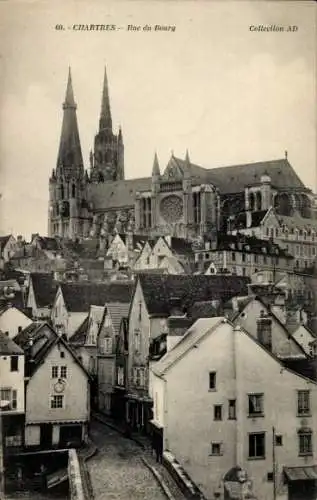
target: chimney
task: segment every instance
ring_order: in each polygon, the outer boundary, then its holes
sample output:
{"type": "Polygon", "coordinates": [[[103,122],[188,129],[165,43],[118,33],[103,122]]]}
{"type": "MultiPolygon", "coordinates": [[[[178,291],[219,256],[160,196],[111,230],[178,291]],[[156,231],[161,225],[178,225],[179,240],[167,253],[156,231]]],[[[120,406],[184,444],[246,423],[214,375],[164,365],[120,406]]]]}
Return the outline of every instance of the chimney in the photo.
{"type": "Polygon", "coordinates": [[[185,333],[189,328],[192,324],[193,320],[187,317],[183,316],[170,316],[167,320],[168,329],[167,342],[167,352],[171,350],[181,339],[185,333]]]}

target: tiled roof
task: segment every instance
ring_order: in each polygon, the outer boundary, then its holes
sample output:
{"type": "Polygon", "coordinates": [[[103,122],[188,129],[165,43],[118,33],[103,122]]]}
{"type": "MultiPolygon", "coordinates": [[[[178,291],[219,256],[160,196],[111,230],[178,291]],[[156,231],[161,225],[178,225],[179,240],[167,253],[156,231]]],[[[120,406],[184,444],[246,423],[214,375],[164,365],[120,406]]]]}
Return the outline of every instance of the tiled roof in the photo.
{"type": "Polygon", "coordinates": [[[63,283],[60,285],[68,311],[73,312],[88,312],[91,305],[103,306],[107,302],[129,302],[131,299],[134,284],[131,282],[116,282],[104,283],[82,282],[80,283],[63,283]]]}
{"type": "Polygon", "coordinates": [[[0,236],[0,249],[4,248],[8,242],[11,236],[12,235],[6,235],[4,236],[0,236]]]}
{"type": "Polygon", "coordinates": [[[317,231],[317,220],[315,219],[309,218],[309,219],[302,217],[297,214],[291,215],[293,216],[279,215],[277,213],[277,218],[281,225],[285,225],[290,229],[292,228],[297,229],[295,228],[306,230],[308,231],[314,229],[312,230],[317,231]]]}
{"type": "Polygon", "coordinates": [[[1,331],[0,332],[0,355],[20,355],[24,354],[23,350],[7,335],[1,331]]]}
{"type": "Polygon", "coordinates": [[[247,285],[250,281],[250,278],[226,275],[163,275],[145,274],[139,276],[145,300],[149,314],[169,315],[171,308],[171,300],[179,300],[183,305],[188,307],[194,302],[212,300],[219,300],[224,302],[237,295],[243,294],[247,294],[247,285]]]}
{"type": "Polygon", "coordinates": [[[218,314],[217,308],[213,305],[212,301],[197,301],[193,303],[188,312],[188,315],[193,318],[208,318],[217,316],[218,314]]]}
{"type": "Polygon", "coordinates": [[[9,309],[10,307],[14,307],[18,309],[27,315],[29,313],[28,312],[25,307],[22,291],[14,291],[14,296],[9,298],[5,298],[3,297],[0,298],[1,309],[9,309]]]}
{"type": "Polygon", "coordinates": [[[286,367],[291,370],[316,382],[317,382],[317,358],[312,359],[285,359],[281,361],[284,365],[286,367]]]}
{"type": "Polygon", "coordinates": [[[135,196],[137,191],[144,191],[151,190],[151,177],[141,178],[121,181],[109,182],[101,184],[90,184],[89,188],[90,190],[90,196],[94,207],[101,209],[127,207],[134,207],[135,203],[135,196]]]}
{"type": "Polygon", "coordinates": [[[249,236],[241,234],[233,235],[229,234],[225,234],[219,233],[217,239],[217,246],[216,250],[242,251],[246,253],[254,253],[261,254],[274,255],[291,259],[294,257],[287,253],[285,249],[282,248],[276,243],[271,240],[260,239],[254,236],[249,236]]]}
{"type": "Polygon", "coordinates": [[[32,340],[34,344],[40,337],[46,336],[48,340],[55,337],[56,335],[54,331],[47,322],[43,321],[34,321],[20,332],[14,337],[14,341],[24,350],[29,344],[30,340],[32,340]]]}
{"type": "Polygon", "coordinates": [[[47,307],[52,306],[55,296],[57,288],[57,284],[54,280],[53,273],[31,273],[30,278],[32,282],[36,303],[38,307],[47,307]]]}
{"type": "MultiPolygon", "coordinates": [[[[276,160],[207,169],[191,163],[190,167],[193,183],[212,183],[224,194],[243,192],[245,186],[259,183],[262,175],[268,175],[271,177],[272,185],[278,188],[298,188],[305,189],[304,185],[286,158],[276,160]]],[[[134,179],[101,184],[92,184],[89,186],[90,194],[94,207],[100,210],[104,210],[108,208],[133,207],[135,203],[135,195],[137,191],[151,191],[151,177],[145,178],[134,179]]],[[[185,161],[173,156],[172,161],[177,164],[180,170],[184,172],[185,161]]]]}
{"type": "Polygon", "coordinates": [[[58,240],[54,238],[48,237],[37,236],[37,240],[39,241],[40,245],[43,250],[53,251],[57,252],[56,251],[60,250],[61,246],[58,240]]]}
{"type": "Polygon", "coordinates": [[[166,239],[168,245],[174,253],[182,255],[187,254],[193,255],[192,242],[183,238],[171,237],[170,241],[170,245],[166,239]]]}
{"type": "Polygon", "coordinates": [[[153,367],[153,372],[159,376],[163,375],[169,368],[172,365],[179,359],[193,346],[201,339],[203,338],[208,331],[214,330],[226,320],[222,317],[216,317],[212,318],[199,318],[187,331],[178,343],[159,360],[153,367]]]}
{"type": "MultiPolygon", "coordinates": [[[[226,194],[242,192],[246,186],[260,183],[261,176],[266,175],[270,176],[272,185],[278,188],[305,188],[302,182],[286,158],[275,160],[251,163],[207,169],[191,164],[191,169],[192,175],[205,178],[205,182],[208,181],[216,186],[221,192],[226,194]]],[[[176,158],[178,165],[183,166],[185,161],[176,158]]]]}
{"type": "Polygon", "coordinates": [[[111,319],[115,334],[119,336],[120,327],[122,319],[127,317],[129,313],[130,303],[131,302],[125,302],[118,303],[110,302],[106,304],[106,308],[107,308],[110,314],[111,319]]]}
{"type": "MultiPolygon", "coordinates": [[[[146,235],[134,234],[132,235],[133,249],[136,250],[141,251],[143,248],[146,242],[148,242],[151,246],[152,247],[155,242],[158,238],[154,238],[150,236],[146,235]]],[[[127,245],[128,238],[128,234],[124,233],[123,234],[119,234],[119,235],[123,242],[127,245]]]]}
{"type": "Polygon", "coordinates": [[[74,333],[69,339],[69,344],[83,345],[86,343],[86,339],[88,330],[89,322],[89,315],[87,315],[87,316],[74,333]]]}

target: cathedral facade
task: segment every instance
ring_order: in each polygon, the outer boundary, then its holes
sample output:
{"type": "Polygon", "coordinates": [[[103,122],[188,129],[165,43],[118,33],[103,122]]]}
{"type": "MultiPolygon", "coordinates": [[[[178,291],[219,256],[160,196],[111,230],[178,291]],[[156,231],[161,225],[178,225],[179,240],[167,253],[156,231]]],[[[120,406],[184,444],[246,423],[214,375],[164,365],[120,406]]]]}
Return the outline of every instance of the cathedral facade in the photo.
{"type": "Polygon", "coordinates": [[[172,155],[165,169],[161,171],[158,158],[155,153],[150,177],[125,180],[124,167],[124,145],[121,128],[116,135],[113,131],[107,76],[105,72],[98,132],[95,137],[93,149],[90,153],[89,170],[85,169],[81,148],[71,74],[69,70],[65,100],[63,104],[63,120],[57,162],[49,181],[48,236],[75,239],[94,237],[106,238],[115,233],[132,233],[150,236],[169,235],[194,240],[212,236],[220,231],[225,231],[229,219],[240,213],[262,213],[272,207],[280,214],[300,217],[307,220],[315,218],[314,195],[301,181],[287,159],[287,153],[283,159],[233,166],[207,169],[192,163],[187,151],[182,160],[172,155]]]}

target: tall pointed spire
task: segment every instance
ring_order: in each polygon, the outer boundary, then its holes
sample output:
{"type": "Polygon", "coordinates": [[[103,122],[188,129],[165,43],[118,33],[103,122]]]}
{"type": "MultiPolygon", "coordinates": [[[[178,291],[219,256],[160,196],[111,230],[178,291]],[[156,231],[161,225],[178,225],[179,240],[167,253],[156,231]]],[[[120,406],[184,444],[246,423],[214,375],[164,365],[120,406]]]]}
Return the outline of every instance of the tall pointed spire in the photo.
{"type": "Polygon", "coordinates": [[[74,97],[70,67],[69,70],[65,99],[63,106],[63,111],[64,109],[61,134],[58,154],[57,165],[65,167],[69,170],[70,167],[74,167],[83,169],[83,160],[79,135],[76,110],[76,105],[74,97]]]}
{"type": "Polygon", "coordinates": [[[186,153],[185,158],[183,171],[184,173],[184,178],[190,178],[191,176],[191,166],[188,149],[186,149],[186,153]]]}
{"type": "Polygon", "coordinates": [[[156,176],[160,176],[160,171],[158,159],[157,152],[155,152],[154,160],[153,164],[152,173],[152,177],[156,176]]]}
{"type": "Polygon", "coordinates": [[[111,129],[112,131],[112,122],[110,106],[109,93],[107,76],[106,67],[105,67],[102,97],[101,110],[100,118],[99,123],[99,129],[101,130],[107,128],[111,129]]]}
{"type": "Polygon", "coordinates": [[[63,109],[70,108],[76,108],[77,107],[75,102],[74,97],[73,89],[72,84],[71,69],[69,66],[68,78],[66,91],[65,100],[63,105],[63,109]]]}

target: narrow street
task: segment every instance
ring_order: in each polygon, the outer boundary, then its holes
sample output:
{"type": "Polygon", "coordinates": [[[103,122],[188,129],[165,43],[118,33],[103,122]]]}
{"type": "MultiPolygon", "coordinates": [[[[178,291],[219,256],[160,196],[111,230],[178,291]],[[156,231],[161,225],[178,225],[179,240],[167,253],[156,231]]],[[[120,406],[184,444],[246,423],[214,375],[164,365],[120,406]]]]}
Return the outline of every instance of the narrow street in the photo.
{"type": "Polygon", "coordinates": [[[143,450],[133,441],[124,437],[115,431],[105,425],[93,420],[92,423],[90,433],[92,439],[98,447],[98,453],[87,462],[87,466],[89,471],[96,500],[166,500],[166,497],[151,472],[142,462],[143,450]]]}

